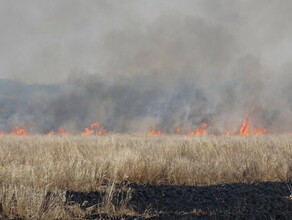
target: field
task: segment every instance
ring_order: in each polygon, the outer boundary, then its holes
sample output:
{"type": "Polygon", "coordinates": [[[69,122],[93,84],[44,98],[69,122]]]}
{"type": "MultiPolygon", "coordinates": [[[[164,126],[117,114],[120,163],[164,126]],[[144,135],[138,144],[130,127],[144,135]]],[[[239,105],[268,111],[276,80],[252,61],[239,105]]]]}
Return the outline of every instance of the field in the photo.
{"type": "Polygon", "coordinates": [[[259,210],[254,210],[256,215],[271,213],[268,217],[275,219],[284,212],[286,216],[292,213],[291,187],[292,171],[292,136],[282,135],[251,136],[247,137],[231,136],[226,137],[206,136],[160,135],[154,136],[137,135],[71,136],[15,136],[9,135],[0,137],[0,217],[5,218],[65,219],[80,218],[122,218],[126,219],[143,218],[149,219],[162,218],[169,219],[169,213],[177,219],[186,219],[190,217],[201,219],[214,219],[214,216],[231,216],[235,213],[242,215],[253,210],[247,210],[251,207],[262,206],[259,210]],[[271,201],[275,201],[282,207],[281,214],[271,208],[277,206],[271,201]],[[186,207],[181,207],[184,202],[186,207]],[[193,199],[192,195],[198,196],[193,199]]]}

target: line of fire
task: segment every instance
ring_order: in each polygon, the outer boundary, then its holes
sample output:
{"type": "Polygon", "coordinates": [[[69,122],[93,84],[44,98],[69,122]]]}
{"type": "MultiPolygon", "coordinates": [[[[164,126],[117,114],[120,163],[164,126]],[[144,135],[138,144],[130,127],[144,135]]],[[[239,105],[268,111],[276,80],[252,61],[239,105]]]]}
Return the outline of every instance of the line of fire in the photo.
{"type": "MultiPolygon", "coordinates": [[[[220,134],[219,135],[224,136],[249,136],[268,135],[267,128],[261,128],[257,126],[250,126],[250,114],[247,115],[242,124],[238,132],[233,134],[232,131],[228,130],[224,133],[220,134]]],[[[157,130],[150,128],[147,135],[165,135],[170,134],[183,135],[194,136],[217,135],[219,134],[208,133],[207,129],[209,124],[205,122],[200,124],[200,127],[193,131],[183,132],[183,128],[179,127],[175,133],[168,133],[162,130],[157,130]]],[[[102,126],[100,122],[93,122],[89,127],[85,128],[83,132],[80,133],[81,136],[93,135],[97,135],[101,136],[105,135],[118,134],[117,132],[109,132],[102,126]]],[[[29,134],[27,127],[23,126],[15,126],[9,134],[3,131],[0,131],[0,136],[10,135],[19,136],[25,136],[29,134]]],[[[51,131],[46,134],[50,136],[54,135],[65,136],[69,135],[70,133],[62,128],[60,128],[56,131],[51,131]]],[[[285,134],[292,135],[290,131],[285,134]]]]}

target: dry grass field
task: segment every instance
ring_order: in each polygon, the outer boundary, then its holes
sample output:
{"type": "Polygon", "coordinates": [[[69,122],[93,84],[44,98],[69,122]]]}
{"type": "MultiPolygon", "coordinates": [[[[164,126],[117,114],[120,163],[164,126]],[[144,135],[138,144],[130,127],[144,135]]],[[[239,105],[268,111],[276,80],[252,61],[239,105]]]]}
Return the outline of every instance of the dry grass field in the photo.
{"type": "MultiPolygon", "coordinates": [[[[90,214],[106,213],[111,216],[126,215],[138,215],[132,209],[126,206],[127,199],[132,195],[129,189],[123,187],[123,183],[130,183],[160,185],[166,185],[205,186],[228,183],[249,183],[270,181],[275,182],[286,182],[292,179],[292,136],[287,135],[242,137],[234,136],[225,137],[207,136],[197,137],[178,135],[163,135],[159,136],[137,135],[77,136],[13,136],[0,136],[0,216],[12,218],[27,218],[60,219],[83,218],[90,214]],[[102,196],[101,202],[93,208],[85,209],[77,205],[65,205],[67,191],[86,192],[100,191],[102,196]],[[112,206],[113,190],[119,190],[124,195],[123,202],[116,206],[112,206]],[[121,187],[116,189],[118,183],[121,187]]],[[[142,216],[150,215],[145,212],[142,216]]]]}

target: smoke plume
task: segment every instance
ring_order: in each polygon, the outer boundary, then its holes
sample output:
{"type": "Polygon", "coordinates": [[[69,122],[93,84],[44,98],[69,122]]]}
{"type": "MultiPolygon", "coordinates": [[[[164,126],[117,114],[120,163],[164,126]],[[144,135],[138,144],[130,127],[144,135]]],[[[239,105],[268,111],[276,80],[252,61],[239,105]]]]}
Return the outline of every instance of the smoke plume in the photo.
{"type": "Polygon", "coordinates": [[[7,130],[19,124],[27,126],[32,133],[48,132],[62,127],[76,134],[94,121],[100,121],[109,131],[126,132],[145,132],[150,127],[173,132],[180,126],[187,131],[198,127],[202,122],[206,122],[214,133],[230,130],[236,133],[245,117],[249,112],[253,124],[265,128],[272,132],[284,132],[292,130],[292,72],[291,53],[287,48],[291,47],[292,30],[290,26],[292,1],[225,1],[206,0],[202,1],[169,1],[167,5],[162,1],[127,1],[123,3],[111,1],[75,1],[76,5],[72,5],[71,1],[62,1],[55,4],[29,1],[33,4],[2,2],[4,16],[8,21],[0,21],[5,32],[0,48],[7,50],[2,56],[0,88],[0,129],[7,130]]]}

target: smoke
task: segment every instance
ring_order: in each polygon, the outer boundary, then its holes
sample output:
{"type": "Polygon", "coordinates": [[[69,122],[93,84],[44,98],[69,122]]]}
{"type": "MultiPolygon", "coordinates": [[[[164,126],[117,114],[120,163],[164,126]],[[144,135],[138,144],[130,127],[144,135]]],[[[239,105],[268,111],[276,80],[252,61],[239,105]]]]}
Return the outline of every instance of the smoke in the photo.
{"type": "MultiPolygon", "coordinates": [[[[10,73],[10,78],[3,74],[3,78],[17,79],[22,82],[8,81],[0,81],[0,129],[7,129],[19,124],[27,125],[31,132],[47,132],[62,127],[74,132],[79,132],[94,121],[100,121],[108,130],[122,132],[146,131],[150,127],[173,132],[179,127],[189,130],[194,129],[202,122],[207,122],[212,132],[237,131],[246,115],[251,114],[253,124],[265,128],[272,132],[282,132],[291,130],[292,114],[292,65],[289,61],[292,55],[287,48],[291,47],[291,30],[290,26],[292,1],[280,1],[276,3],[272,1],[223,1],[207,0],[205,1],[170,1],[167,5],[161,1],[152,1],[119,3],[108,1],[89,1],[85,2],[76,1],[77,7],[66,1],[57,6],[47,3],[38,3],[30,6],[5,4],[17,12],[21,8],[20,15],[27,20],[26,25],[28,29],[21,27],[22,36],[13,48],[20,48],[28,54],[23,61],[18,57],[11,59],[4,59],[1,72],[10,73]],[[28,37],[34,37],[36,42],[28,41],[28,37]],[[38,24],[33,18],[41,18],[38,24]],[[46,14],[39,13],[47,9],[46,14]]],[[[16,22],[20,17],[6,23],[6,29],[16,22]]],[[[14,33],[14,27],[4,38],[11,44],[8,37],[14,33]]],[[[8,49],[8,57],[12,57],[16,50],[8,49]]]]}

